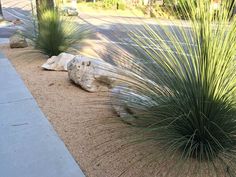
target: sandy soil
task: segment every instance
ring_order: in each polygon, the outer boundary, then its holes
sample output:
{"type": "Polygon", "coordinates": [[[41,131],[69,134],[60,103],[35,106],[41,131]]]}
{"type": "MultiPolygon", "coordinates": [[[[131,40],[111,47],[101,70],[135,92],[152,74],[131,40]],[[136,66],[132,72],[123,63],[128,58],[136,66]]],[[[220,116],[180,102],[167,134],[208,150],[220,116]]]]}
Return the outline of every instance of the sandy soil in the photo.
{"type": "Polygon", "coordinates": [[[107,97],[107,93],[88,93],[72,83],[68,78],[67,72],[43,71],[40,66],[46,61],[46,57],[36,52],[32,52],[28,49],[11,49],[7,46],[0,46],[0,51],[4,53],[10,60],[35,98],[40,107],[62,139],[81,168],[88,177],[105,177],[130,176],[141,177],[146,176],[150,177],[155,175],[146,168],[151,166],[151,163],[147,163],[141,159],[149,152],[141,150],[146,148],[141,145],[133,145],[136,143],[130,143],[129,138],[126,138],[127,135],[132,134],[130,126],[126,125],[117,118],[109,105],[105,104],[107,97]]]}

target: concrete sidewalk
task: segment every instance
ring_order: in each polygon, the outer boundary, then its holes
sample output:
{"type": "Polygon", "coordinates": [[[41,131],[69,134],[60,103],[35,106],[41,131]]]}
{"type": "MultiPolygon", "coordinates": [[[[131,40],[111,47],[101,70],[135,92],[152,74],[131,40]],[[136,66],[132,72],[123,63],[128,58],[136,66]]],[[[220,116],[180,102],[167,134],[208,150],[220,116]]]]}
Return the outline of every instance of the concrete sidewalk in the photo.
{"type": "Polygon", "coordinates": [[[0,159],[0,176],[3,177],[83,177],[85,176],[65,146],[39,108],[36,102],[11,64],[1,53],[0,56],[0,159]]]}

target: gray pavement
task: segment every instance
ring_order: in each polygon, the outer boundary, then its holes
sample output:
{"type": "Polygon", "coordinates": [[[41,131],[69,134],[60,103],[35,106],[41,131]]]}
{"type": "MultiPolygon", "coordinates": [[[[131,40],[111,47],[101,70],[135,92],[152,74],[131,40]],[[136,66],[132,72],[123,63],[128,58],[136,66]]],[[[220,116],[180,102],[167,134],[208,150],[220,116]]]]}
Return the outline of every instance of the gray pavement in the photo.
{"type": "MultiPolygon", "coordinates": [[[[16,28],[12,27],[13,28],[5,27],[0,27],[0,38],[8,38],[14,34],[17,30],[16,28]]],[[[1,43],[3,42],[1,41],[0,41],[1,43]]]]}
{"type": "MultiPolygon", "coordinates": [[[[8,44],[9,42],[9,38],[0,38],[0,44],[8,44]]],[[[0,55],[1,57],[1,53],[0,55]]]]}
{"type": "Polygon", "coordinates": [[[0,165],[0,176],[3,177],[83,177],[85,176],[65,146],[39,108],[36,102],[11,64],[1,53],[0,56],[0,158],[1,156],[0,165]]]}

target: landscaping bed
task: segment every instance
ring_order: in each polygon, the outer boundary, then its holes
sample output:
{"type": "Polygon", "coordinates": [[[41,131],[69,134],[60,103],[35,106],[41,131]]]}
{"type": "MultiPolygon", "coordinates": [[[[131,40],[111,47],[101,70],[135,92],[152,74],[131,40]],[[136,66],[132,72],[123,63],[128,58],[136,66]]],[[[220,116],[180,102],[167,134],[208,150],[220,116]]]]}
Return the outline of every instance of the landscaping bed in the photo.
{"type": "Polygon", "coordinates": [[[41,66],[46,60],[45,56],[36,52],[27,52],[31,48],[21,49],[10,49],[8,45],[1,45],[0,49],[9,59],[20,75],[36,100],[39,106],[52,124],[54,128],[61,138],[87,177],[93,177],[130,176],[142,177],[147,176],[152,176],[153,170],[150,165],[151,170],[147,170],[147,167],[142,168],[146,163],[140,159],[148,152],[143,151],[143,145],[127,145],[128,139],[123,135],[130,131],[130,127],[122,122],[117,118],[110,105],[105,104],[108,98],[106,93],[99,92],[97,93],[90,93],[83,90],[79,87],[73,84],[68,78],[67,72],[44,71],[41,66]]]}

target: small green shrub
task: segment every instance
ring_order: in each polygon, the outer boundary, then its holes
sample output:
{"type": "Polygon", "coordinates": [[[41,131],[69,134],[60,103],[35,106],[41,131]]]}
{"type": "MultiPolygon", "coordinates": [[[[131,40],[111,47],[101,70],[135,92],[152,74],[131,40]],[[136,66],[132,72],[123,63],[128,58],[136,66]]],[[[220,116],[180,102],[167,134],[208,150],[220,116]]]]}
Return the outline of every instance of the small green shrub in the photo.
{"type": "Polygon", "coordinates": [[[154,17],[164,18],[168,18],[172,15],[169,10],[169,9],[164,6],[161,6],[157,4],[158,5],[154,5],[153,8],[152,12],[154,17]]]}
{"type": "Polygon", "coordinates": [[[126,8],[126,3],[122,2],[124,1],[120,1],[118,2],[117,3],[117,9],[121,10],[125,10],[126,8]]]}
{"type": "Polygon", "coordinates": [[[98,2],[92,3],[87,2],[86,4],[87,4],[92,7],[96,9],[102,9],[104,5],[103,2],[99,1],[98,2]]]}
{"type": "Polygon", "coordinates": [[[116,6],[119,0],[103,0],[103,4],[104,8],[111,8],[116,6]]]}
{"type": "Polygon", "coordinates": [[[174,14],[171,12],[169,7],[157,4],[153,4],[151,8],[151,10],[149,6],[140,5],[136,7],[138,8],[144,13],[142,14],[149,15],[151,16],[149,17],[158,18],[163,18],[167,19],[173,16],[174,14]]]}

